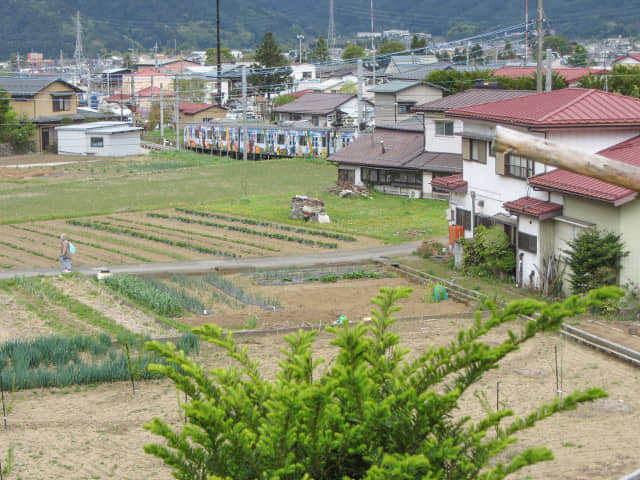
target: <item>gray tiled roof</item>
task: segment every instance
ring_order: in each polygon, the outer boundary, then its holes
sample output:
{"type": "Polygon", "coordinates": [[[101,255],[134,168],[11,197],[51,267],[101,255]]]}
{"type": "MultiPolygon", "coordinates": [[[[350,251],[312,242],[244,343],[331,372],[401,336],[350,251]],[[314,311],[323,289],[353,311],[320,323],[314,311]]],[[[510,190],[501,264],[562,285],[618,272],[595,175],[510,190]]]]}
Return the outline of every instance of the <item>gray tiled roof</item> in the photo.
{"type": "Polygon", "coordinates": [[[342,105],[348,101],[356,97],[356,95],[348,94],[340,94],[316,92],[311,92],[304,95],[298,99],[292,102],[273,109],[274,112],[283,113],[318,114],[328,114],[336,110],[342,105]]]}
{"type": "Polygon", "coordinates": [[[74,91],[78,92],[81,90],[76,87],[61,79],[48,77],[4,77],[0,76],[0,88],[9,92],[13,96],[21,95],[22,96],[33,96],[51,84],[57,81],[64,83],[71,87],[74,91]]]}
{"type": "Polygon", "coordinates": [[[414,110],[420,112],[444,112],[451,109],[465,107],[487,103],[514,98],[535,94],[537,91],[523,90],[511,90],[484,88],[475,88],[444,97],[434,101],[415,106],[414,110]]]}
{"type": "Polygon", "coordinates": [[[345,164],[375,167],[434,171],[456,173],[462,171],[462,160],[459,154],[424,152],[424,136],[422,132],[388,129],[390,128],[376,128],[372,138],[371,132],[360,137],[349,146],[330,156],[329,160],[345,164]]]}

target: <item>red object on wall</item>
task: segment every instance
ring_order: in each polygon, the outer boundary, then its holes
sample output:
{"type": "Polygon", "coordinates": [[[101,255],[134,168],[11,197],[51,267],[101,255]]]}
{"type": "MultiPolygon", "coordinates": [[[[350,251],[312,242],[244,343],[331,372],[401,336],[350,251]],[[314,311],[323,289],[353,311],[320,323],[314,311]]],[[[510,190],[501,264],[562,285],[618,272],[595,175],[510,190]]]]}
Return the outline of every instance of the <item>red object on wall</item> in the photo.
{"type": "Polygon", "coordinates": [[[464,226],[460,225],[450,225],[449,228],[449,245],[452,246],[454,245],[456,239],[461,238],[464,236],[464,226]]]}

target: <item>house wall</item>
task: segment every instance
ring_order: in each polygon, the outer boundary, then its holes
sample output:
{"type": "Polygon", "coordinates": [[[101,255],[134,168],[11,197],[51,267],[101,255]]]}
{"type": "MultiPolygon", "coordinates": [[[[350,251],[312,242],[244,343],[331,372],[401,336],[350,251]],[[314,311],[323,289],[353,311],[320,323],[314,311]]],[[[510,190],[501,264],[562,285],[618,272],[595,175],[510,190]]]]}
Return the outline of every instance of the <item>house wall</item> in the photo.
{"type": "Polygon", "coordinates": [[[69,115],[77,113],[77,93],[62,82],[53,82],[29,100],[23,101],[12,101],[11,104],[15,111],[20,115],[26,115],[28,119],[32,120],[42,116],[61,115],[69,115]],[[54,93],[63,93],[68,92],[71,96],[70,107],[68,111],[53,112],[53,97],[49,94],[54,93]]]}
{"type": "Polygon", "coordinates": [[[202,123],[205,118],[216,118],[214,119],[226,118],[226,110],[221,109],[215,107],[193,114],[188,115],[181,112],[179,114],[179,128],[181,131],[185,124],[192,123],[202,123]]]}
{"type": "Polygon", "coordinates": [[[523,250],[515,251],[518,260],[521,253],[523,265],[522,272],[523,276],[521,285],[532,288],[538,288],[540,283],[539,270],[541,264],[540,260],[541,244],[541,223],[538,219],[522,215],[518,219],[518,228],[520,232],[537,236],[537,253],[528,252],[523,250]]]}
{"type": "Polygon", "coordinates": [[[619,208],[620,212],[620,231],[622,234],[626,249],[630,252],[629,256],[624,259],[623,267],[621,273],[621,284],[631,281],[640,286],[640,222],[637,221],[640,219],[640,200],[637,199],[619,208]]]}
{"type": "Polygon", "coordinates": [[[576,129],[550,130],[547,135],[548,139],[586,153],[595,153],[608,147],[622,142],[628,139],[638,135],[638,130],[629,128],[611,129],[592,129],[583,128],[576,129]]]}
{"type": "Polygon", "coordinates": [[[453,121],[442,116],[431,116],[427,117],[426,114],[424,120],[425,144],[425,151],[435,152],[460,154],[462,150],[461,143],[462,142],[461,138],[458,134],[463,131],[463,122],[460,120],[453,120],[454,128],[454,136],[442,136],[436,134],[436,121],[453,121]]]}
{"type": "Polygon", "coordinates": [[[57,130],[58,154],[63,155],[83,155],[87,153],[87,146],[88,139],[84,131],[78,130],[57,130]]]}
{"type": "MultiPolygon", "coordinates": [[[[140,154],[140,131],[134,131],[107,135],[103,135],[104,141],[104,148],[95,148],[88,147],[89,153],[93,153],[97,156],[110,156],[119,157],[140,154]]],[[[91,136],[90,132],[87,132],[87,145],[90,145],[88,138],[91,136]]]]}
{"type": "Polygon", "coordinates": [[[375,93],[376,122],[389,124],[406,119],[414,115],[413,113],[401,114],[397,112],[397,103],[406,102],[413,102],[417,105],[442,98],[442,91],[427,85],[417,85],[395,93],[375,93]]]}

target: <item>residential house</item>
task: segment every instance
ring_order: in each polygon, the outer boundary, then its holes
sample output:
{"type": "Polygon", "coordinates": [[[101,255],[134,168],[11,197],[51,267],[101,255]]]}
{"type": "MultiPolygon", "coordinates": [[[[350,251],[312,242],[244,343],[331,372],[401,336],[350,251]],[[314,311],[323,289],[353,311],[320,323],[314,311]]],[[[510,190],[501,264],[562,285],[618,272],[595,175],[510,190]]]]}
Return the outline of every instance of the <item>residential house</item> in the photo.
{"type": "Polygon", "coordinates": [[[420,55],[413,53],[405,55],[393,55],[389,57],[389,62],[385,69],[384,74],[388,76],[405,72],[416,68],[423,65],[439,63],[437,59],[434,55],[420,55]]]}
{"type": "MultiPolygon", "coordinates": [[[[552,68],[552,72],[557,74],[566,80],[569,86],[577,86],[580,79],[586,76],[596,75],[609,73],[607,69],[592,67],[576,67],[574,68],[552,68]]],[[[514,78],[535,76],[537,71],[536,67],[523,67],[507,66],[493,70],[493,75],[498,76],[514,78]]]]}
{"type": "Polygon", "coordinates": [[[286,121],[308,121],[314,126],[324,127],[339,126],[350,123],[355,122],[356,118],[346,115],[346,111],[357,111],[357,96],[349,94],[342,94],[312,92],[306,94],[292,102],[273,109],[272,111],[277,121],[281,122],[286,121]]]}
{"type": "Polygon", "coordinates": [[[133,110],[135,113],[138,120],[148,119],[153,105],[156,104],[160,105],[160,102],[164,102],[165,109],[172,109],[173,105],[175,102],[175,94],[173,91],[150,86],[137,91],[133,99],[133,110]]]}
{"type": "Polygon", "coordinates": [[[175,76],[161,73],[151,69],[146,69],[135,73],[122,75],[122,94],[136,94],[140,91],[151,87],[160,88],[164,90],[173,91],[175,86],[175,76]]]}
{"type": "Polygon", "coordinates": [[[376,124],[381,125],[394,125],[414,115],[412,108],[417,105],[438,99],[443,96],[443,88],[439,86],[433,85],[418,81],[393,81],[388,83],[375,86],[371,90],[374,94],[374,100],[376,115],[376,124]]]}
{"type": "Polygon", "coordinates": [[[192,67],[197,67],[202,65],[197,62],[181,58],[178,59],[172,59],[164,61],[158,66],[158,70],[160,73],[171,74],[183,73],[187,68],[192,67]]]}
{"type": "Polygon", "coordinates": [[[185,124],[194,123],[208,123],[215,119],[221,119],[226,118],[227,109],[213,104],[185,102],[179,102],[179,130],[181,130],[185,124]]]}
{"type": "Polygon", "coordinates": [[[491,146],[496,124],[547,139],[588,154],[599,152],[617,158],[622,155],[631,164],[638,148],[636,139],[640,126],[640,99],[633,98],[593,89],[569,88],[489,103],[447,110],[446,117],[463,122],[462,141],[463,177],[433,179],[432,186],[450,191],[450,223],[463,226],[465,237],[471,237],[477,225],[503,225],[515,248],[519,261],[517,273],[519,284],[539,287],[543,261],[553,254],[559,254],[567,241],[575,237],[580,230],[592,226],[606,228],[621,233],[632,255],[625,261],[622,277],[640,282],[638,274],[638,248],[630,218],[638,213],[638,206],[629,202],[635,198],[634,192],[624,191],[611,185],[605,186],[583,177],[581,181],[546,165],[512,153],[504,154],[494,153],[491,146]]]}
{"type": "Polygon", "coordinates": [[[83,121],[85,116],[77,113],[77,97],[81,90],[75,86],[61,79],[40,77],[6,77],[0,76],[0,88],[8,92],[11,97],[10,103],[12,107],[19,115],[24,117],[36,125],[36,132],[33,139],[35,152],[47,151],[55,143],[54,127],[65,122],[83,121]]]}
{"type": "Polygon", "coordinates": [[[634,66],[640,65],[640,54],[628,54],[617,58],[614,62],[614,64],[623,64],[627,65],[634,66]]]}
{"type": "Polygon", "coordinates": [[[328,160],[338,162],[338,179],[351,182],[357,185],[369,187],[388,194],[415,198],[432,197],[430,181],[434,178],[459,173],[462,169],[462,162],[460,154],[433,152],[424,151],[424,135],[420,123],[412,126],[398,126],[394,128],[375,128],[371,132],[362,135],[353,143],[330,156],[328,160]]]}

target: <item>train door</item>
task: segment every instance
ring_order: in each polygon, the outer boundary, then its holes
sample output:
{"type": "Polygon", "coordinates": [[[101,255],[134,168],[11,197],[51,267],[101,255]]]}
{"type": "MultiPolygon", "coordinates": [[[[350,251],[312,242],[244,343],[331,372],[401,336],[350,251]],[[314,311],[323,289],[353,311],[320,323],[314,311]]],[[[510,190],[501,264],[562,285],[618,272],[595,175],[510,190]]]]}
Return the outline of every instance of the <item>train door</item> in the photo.
{"type": "Polygon", "coordinates": [[[309,152],[312,155],[316,157],[320,157],[322,152],[321,153],[322,140],[321,136],[318,134],[312,134],[311,141],[311,148],[309,152]]]}

